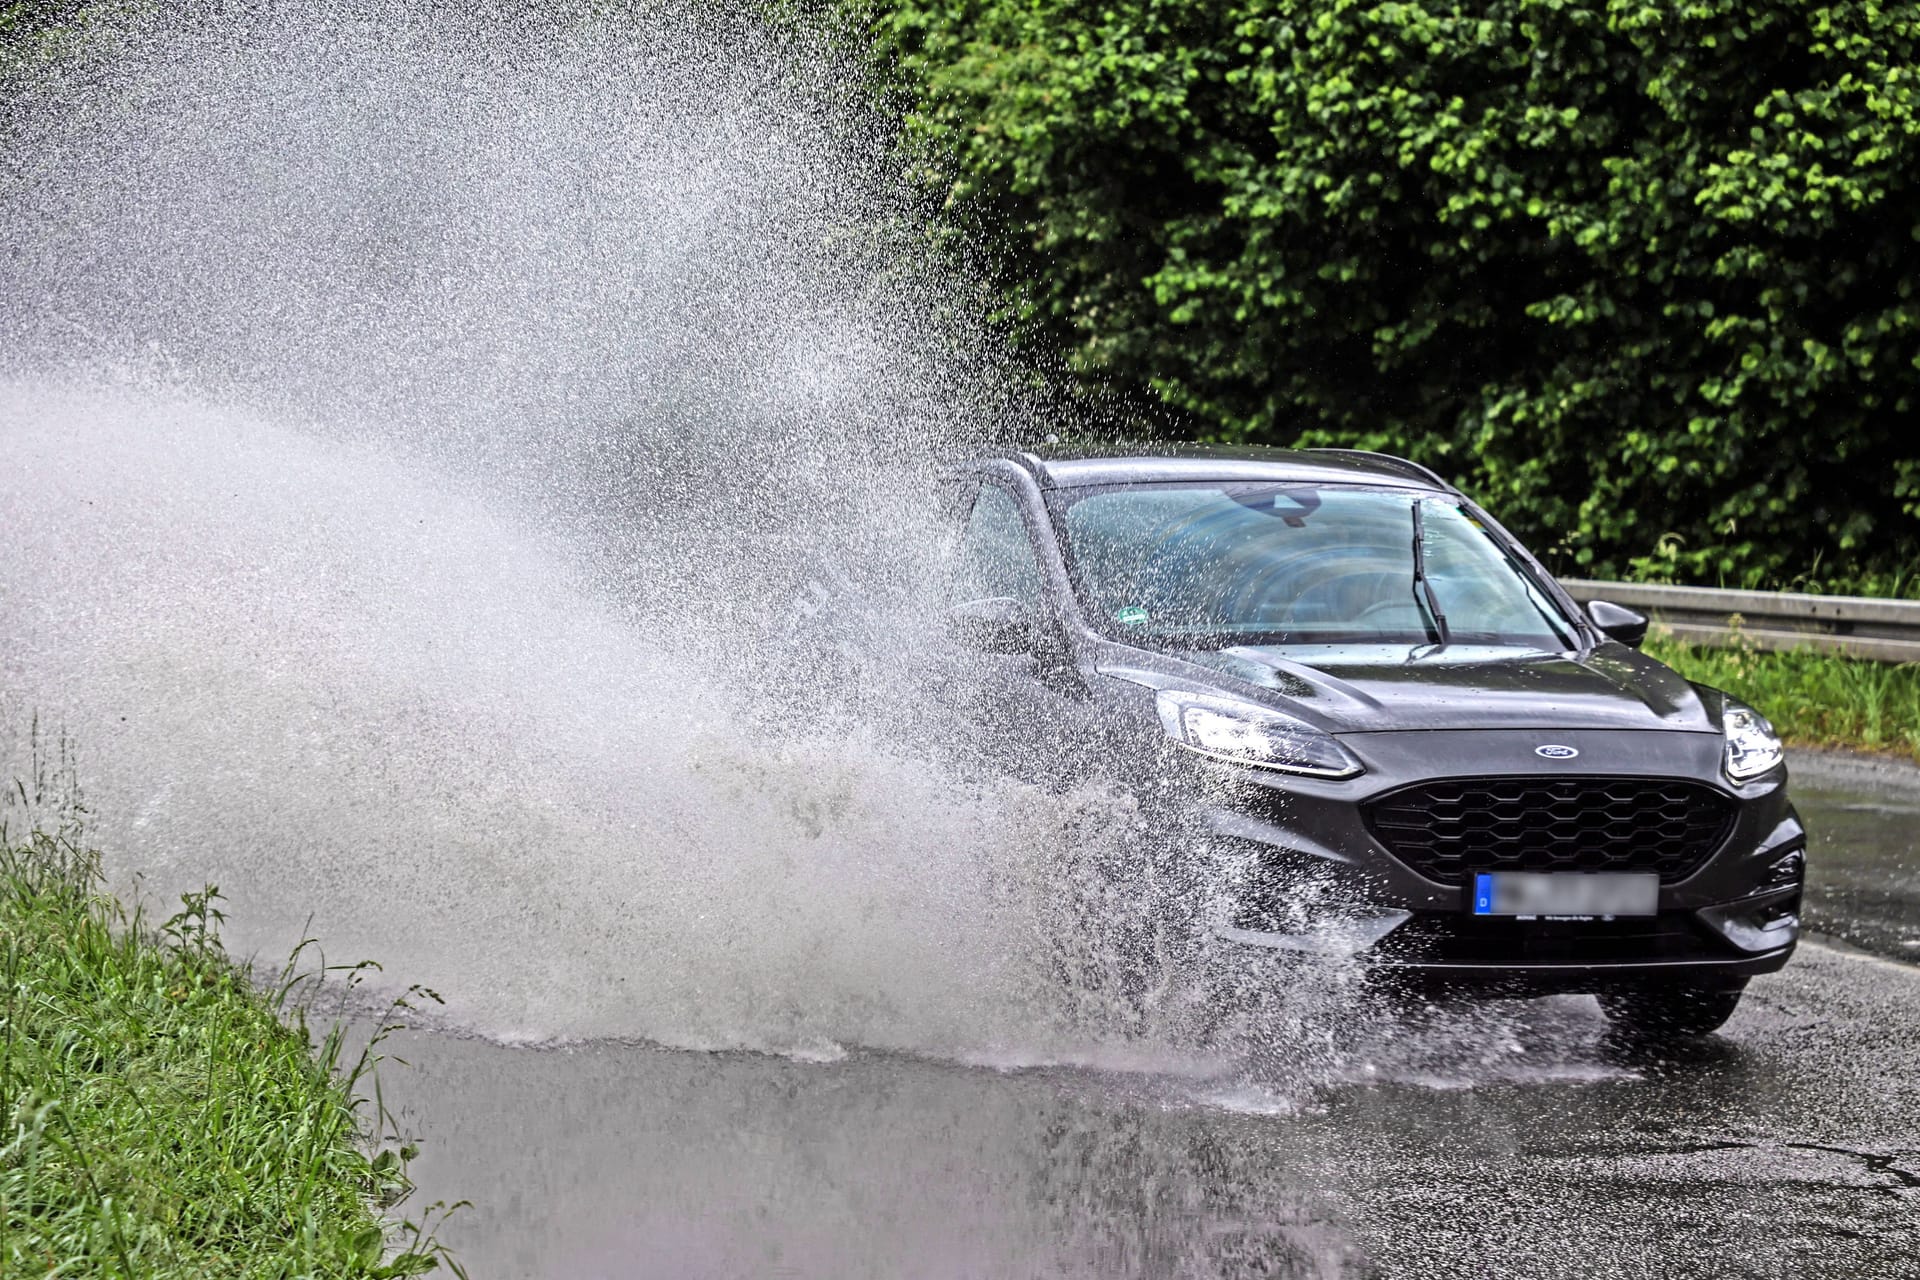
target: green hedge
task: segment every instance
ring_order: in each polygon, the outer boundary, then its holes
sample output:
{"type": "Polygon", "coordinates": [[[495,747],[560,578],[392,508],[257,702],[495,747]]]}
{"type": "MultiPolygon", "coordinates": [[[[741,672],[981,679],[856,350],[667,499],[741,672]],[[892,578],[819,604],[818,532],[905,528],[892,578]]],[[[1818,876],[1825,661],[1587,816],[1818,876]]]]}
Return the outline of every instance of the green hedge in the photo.
{"type": "Polygon", "coordinates": [[[955,234],[996,251],[1008,313],[1029,341],[1065,350],[1078,385],[1174,416],[1176,428],[1209,439],[1351,444],[1403,451],[1468,485],[1567,569],[1619,574],[1645,556],[1680,575],[1746,582],[1896,569],[1920,556],[1920,301],[1920,145],[1920,5],[1735,0],[1674,4],[1491,0],[1480,4],[1151,0],[905,0],[853,9],[955,234]]]}

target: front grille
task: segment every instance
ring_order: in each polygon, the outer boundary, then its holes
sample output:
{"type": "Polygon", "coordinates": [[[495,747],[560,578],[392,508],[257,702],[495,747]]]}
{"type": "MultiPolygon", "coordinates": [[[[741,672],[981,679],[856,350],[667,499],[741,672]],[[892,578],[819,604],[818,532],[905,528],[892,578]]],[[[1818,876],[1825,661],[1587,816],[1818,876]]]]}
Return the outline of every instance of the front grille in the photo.
{"type": "Polygon", "coordinates": [[[1575,777],[1522,777],[1436,780],[1407,787],[1369,801],[1364,810],[1369,829],[1390,852],[1420,874],[1448,884],[1463,884],[1468,874],[1479,871],[1600,872],[1657,872],[1664,883],[1684,880],[1708,860],[1727,838],[1736,811],[1733,799],[1706,785],[1684,780],[1575,777]]]}

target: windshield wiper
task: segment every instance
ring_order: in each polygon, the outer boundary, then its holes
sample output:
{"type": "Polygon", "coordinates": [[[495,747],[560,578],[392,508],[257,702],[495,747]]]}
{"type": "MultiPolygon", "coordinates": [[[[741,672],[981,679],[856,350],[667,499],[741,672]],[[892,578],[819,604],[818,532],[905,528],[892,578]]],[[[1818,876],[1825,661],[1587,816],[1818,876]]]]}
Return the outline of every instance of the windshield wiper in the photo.
{"type": "Polygon", "coordinates": [[[1439,604],[1426,571],[1423,508],[1423,500],[1416,498],[1412,504],[1413,536],[1412,540],[1413,582],[1417,604],[1423,601],[1431,618],[1431,630],[1437,643],[1444,646],[1450,642],[1448,624],[1439,604]]]}

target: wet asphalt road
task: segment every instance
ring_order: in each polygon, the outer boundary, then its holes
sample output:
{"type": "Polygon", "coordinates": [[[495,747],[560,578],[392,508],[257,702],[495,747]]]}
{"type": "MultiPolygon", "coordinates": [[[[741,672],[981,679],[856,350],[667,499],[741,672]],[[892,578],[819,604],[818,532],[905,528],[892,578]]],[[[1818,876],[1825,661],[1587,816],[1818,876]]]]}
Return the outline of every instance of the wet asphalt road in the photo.
{"type": "Polygon", "coordinates": [[[1886,955],[1920,961],[1920,768],[1836,755],[1821,755],[1794,761],[1796,801],[1812,834],[1808,905],[1810,926],[1831,938],[1886,955]]]}
{"type": "Polygon", "coordinates": [[[1239,1073],[1005,1071],[860,1052],[828,1063],[609,1044],[536,1051],[410,1031],[394,1047],[413,1067],[387,1073],[387,1101],[427,1144],[414,1168],[422,1198],[471,1198],[443,1232],[476,1277],[1109,1276],[1920,1277],[1920,969],[1892,958],[1920,952],[1920,771],[1814,758],[1796,763],[1800,804],[1815,834],[1808,918],[1835,945],[1806,945],[1785,973],[1757,981],[1725,1032],[1685,1054],[1648,1062],[1609,1047],[1592,1001],[1576,998],[1491,1005],[1438,1029],[1406,1036],[1312,1090],[1282,1089],[1239,1073]]]}

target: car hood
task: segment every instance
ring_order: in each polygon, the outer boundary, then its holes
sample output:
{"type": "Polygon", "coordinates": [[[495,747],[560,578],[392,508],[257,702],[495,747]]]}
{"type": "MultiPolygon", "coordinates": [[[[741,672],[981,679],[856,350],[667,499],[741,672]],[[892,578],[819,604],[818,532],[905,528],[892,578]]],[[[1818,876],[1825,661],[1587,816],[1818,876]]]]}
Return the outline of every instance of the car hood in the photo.
{"type": "Polygon", "coordinates": [[[1271,695],[1267,699],[1333,733],[1431,729],[1661,729],[1717,733],[1719,729],[1695,688],[1671,669],[1623,645],[1608,644],[1584,653],[1554,654],[1526,648],[1475,646],[1248,646],[1178,653],[1178,658],[1249,684],[1271,695]]]}

